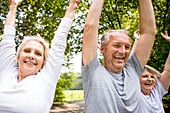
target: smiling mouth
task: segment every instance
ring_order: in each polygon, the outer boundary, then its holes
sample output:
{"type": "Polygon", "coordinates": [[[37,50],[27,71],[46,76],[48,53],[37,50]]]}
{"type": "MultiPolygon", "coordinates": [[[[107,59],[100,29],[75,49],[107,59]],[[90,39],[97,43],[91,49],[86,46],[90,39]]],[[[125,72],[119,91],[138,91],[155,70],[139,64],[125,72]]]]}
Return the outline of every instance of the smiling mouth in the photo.
{"type": "Polygon", "coordinates": [[[124,60],[124,57],[122,57],[114,56],[115,59],[120,60],[124,60]]]}
{"type": "Polygon", "coordinates": [[[145,85],[149,85],[150,86],[154,84],[150,83],[145,83],[145,85]]]}
{"type": "Polygon", "coordinates": [[[30,61],[24,61],[24,63],[33,65],[37,65],[38,64],[30,61]]]}

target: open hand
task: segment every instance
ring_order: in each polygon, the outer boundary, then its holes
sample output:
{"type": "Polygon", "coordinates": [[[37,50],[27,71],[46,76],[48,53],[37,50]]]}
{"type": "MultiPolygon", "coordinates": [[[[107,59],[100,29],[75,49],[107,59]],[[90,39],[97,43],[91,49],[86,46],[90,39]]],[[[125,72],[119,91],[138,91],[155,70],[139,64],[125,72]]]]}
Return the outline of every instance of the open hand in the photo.
{"type": "Polygon", "coordinates": [[[20,5],[23,0],[9,0],[10,5],[16,5],[16,6],[20,5]]]}
{"type": "Polygon", "coordinates": [[[135,31],[134,34],[133,34],[136,39],[139,39],[140,38],[140,34],[138,33],[140,33],[139,29],[135,31]]]}
{"type": "Polygon", "coordinates": [[[80,1],[81,0],[70,0],[69,6],[72,6],[74,10],[77,9],[78,5],[79,7],[80,1]]]}
{"type": "Polygon", "coordinates": [[[162,37],[167,41],[170,42],[170,37],[168,36],[168,32],[166,30],[165,34],[163,33],[161,33],[162,37]]]}
{"type": "Polygon", "coordinates": [[[76,9],[79,5],[80,3],[80,0],[76,0],[75,7],[76,5],[76,9]]]}

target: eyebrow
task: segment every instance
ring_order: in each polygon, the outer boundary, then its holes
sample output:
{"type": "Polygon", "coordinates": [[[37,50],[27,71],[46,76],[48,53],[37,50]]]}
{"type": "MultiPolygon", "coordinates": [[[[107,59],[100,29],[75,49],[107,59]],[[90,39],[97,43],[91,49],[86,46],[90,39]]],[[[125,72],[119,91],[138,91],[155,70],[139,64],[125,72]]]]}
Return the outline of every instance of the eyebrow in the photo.
{"type": "MultiPolygon", "coordinates": [[[[114,42],[114,44],[119,44],[119,45],[123,43],[121,42],[116,42],[118,41],[114,42]]],[[[133,45],[131,44],[125,44],[125,45],[130,47],[131,46],[133,45]]]]}

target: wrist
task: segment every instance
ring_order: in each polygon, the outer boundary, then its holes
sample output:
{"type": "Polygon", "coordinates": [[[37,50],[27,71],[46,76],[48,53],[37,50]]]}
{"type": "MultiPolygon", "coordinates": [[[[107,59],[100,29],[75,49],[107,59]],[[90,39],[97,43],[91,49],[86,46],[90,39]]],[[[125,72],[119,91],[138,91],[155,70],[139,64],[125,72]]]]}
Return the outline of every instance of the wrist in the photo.
{"type": "Polygon", "coordinates": [[[74,10],[72,9],[68,9],[66,12],[65,17],[67,17],[73,19],[74,17],[74,10]]]}
{"type": "Polygon", "coordinates": [[[12,13],[16,13],[17,9],[17,6],[12,4],[10,6],[10,12],[12,13]]]}
{"type": "Polygon", "coordinates": [[[74,17],[74,13],[68,13],[64,16],[71,19],[75,18],[74,17]]]}

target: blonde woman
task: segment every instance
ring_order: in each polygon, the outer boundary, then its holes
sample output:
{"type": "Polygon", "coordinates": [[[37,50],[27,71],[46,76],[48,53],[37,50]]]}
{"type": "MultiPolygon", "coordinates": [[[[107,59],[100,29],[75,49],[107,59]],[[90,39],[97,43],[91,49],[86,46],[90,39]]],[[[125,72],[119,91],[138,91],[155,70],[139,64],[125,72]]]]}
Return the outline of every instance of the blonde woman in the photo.
{"type": "MultiPolygon", "coordinates": [[[[162,99],[163,97],[167,92],[170,85],[170,53],[166,61],[163,72],[161,73],[152,67],[147,65],[146,65],[144,69],[146,69],[141,73],[140,78],[140,84],[142,95],[144,101],[143,102],[143,108],[144,112],[149,113],[163,113],[165,112],[163,106],[162,99]]],[[[139,39],[139,31],[137,31],[134,33],[134,37],[137,38],[137,39],[134,45],[136,45],[136,44],[139,39]]],[[[165,34],[162,33],[162,37],[168,41],[169,41],[170,37],[168,37],[167,33],[165,34]]]]}
{"type": "Polygon", "coordinates": [[[0,113],[49,113],[52,105],[55,91],[56,85],[60,76],[60,69],[64,60],[64,53],[66,46],[66,39],[71,26],[74,15],[74,12],[79,4],[79,0],[70,0],[68,8],[64,17],[59,25],[52,42],[50,50],[48,44],[41,36],[25,36],[16,53],[15,48],[15,40],[14,42],[15,34],[15,22],[17,7],[21,1],[15,0],[10,0],[10,9],[8,13],[4,28],[3,38],[0,44],[0,113]]]}

